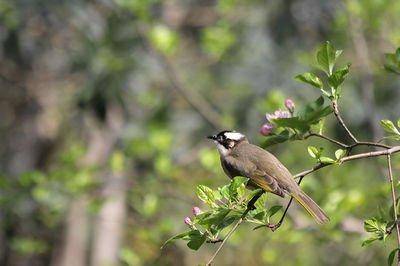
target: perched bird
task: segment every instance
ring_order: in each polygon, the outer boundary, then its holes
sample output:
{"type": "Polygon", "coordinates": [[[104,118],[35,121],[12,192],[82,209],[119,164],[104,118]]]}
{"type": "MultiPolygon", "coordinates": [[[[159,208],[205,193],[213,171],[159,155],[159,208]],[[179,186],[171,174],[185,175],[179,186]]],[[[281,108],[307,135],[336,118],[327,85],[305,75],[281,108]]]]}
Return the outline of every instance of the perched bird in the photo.
{"type": "Polygon", "coordinates": [[[245,135],[234,131],[223,131],[215,135],[209,136],[206,138],[213,140],[216,145],[220,155],[221,164],[224,171],[231,179],[237,176],[241,176],[249,178],[248,186],[252,187],[261,188],[267,192],[271,192],[279,196],[283,197],[287,194],[293,197],[300,205],[304,207],[311,216],[315,219],[317,223],[321,224],[329,221],[329,219],[322,209],[306,194],[303,192],[287,168],[273,155],[267,151],[255,145],[249,143],[245,135]]]}

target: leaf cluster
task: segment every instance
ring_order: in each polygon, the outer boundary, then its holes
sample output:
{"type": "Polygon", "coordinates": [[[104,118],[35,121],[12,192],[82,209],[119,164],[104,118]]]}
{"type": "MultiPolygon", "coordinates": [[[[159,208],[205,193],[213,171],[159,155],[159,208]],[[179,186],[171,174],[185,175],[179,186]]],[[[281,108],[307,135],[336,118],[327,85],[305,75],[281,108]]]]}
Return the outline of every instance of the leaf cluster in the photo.
{"type": "MultiPolygon", "coordinates": [[[[181,239],[187,242],[187,246],[193,250],[197,250],[206,242],[218,242],[221,231],[229,226],[242,217],[247,208],[249,201],[256,195],[260,193],[261,189],[250,190],[245,187],[249,179],[243,177],[235,177],[230,183],[215,190],[203,185],[198,186],[196,192],[199,199],[209,206],[209,210],[203,212],[194,217],[189,226],[190,230],[172,237],[165,242],[164,246],[176,240],[181,239]]],[[[268,210],[265,206],[267,197],[265,193],[254,203],[254,209],[250,211],[244,219],[247,222],[259,225],[265,225],[270,222],[270,218],[280,210],[283,206],[271,206],[268,210]]]]}

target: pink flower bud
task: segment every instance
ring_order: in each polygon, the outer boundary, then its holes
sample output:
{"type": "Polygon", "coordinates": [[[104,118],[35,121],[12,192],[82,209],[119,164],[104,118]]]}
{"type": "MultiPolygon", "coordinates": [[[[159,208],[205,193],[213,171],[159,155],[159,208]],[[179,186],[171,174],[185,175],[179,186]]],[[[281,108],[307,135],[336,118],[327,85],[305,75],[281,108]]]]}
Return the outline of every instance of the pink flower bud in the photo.
{"type": "Polygon", "coordinates": [[[200,208],[195,206],[195,207],[192,208],[192,212],[194,216],[199,216],[197,215],[201,214],[201,209],[200,208]]]}
{"type": "Polygon", "coordinates": [[[272,124],[267,123],[263,125],[262,126],[260,129],[260,134],[262,134],[264,136],[268,136],[272,131],[274,127],[272,124]]]}
{"type": "Polygon", "coordinates": [[[293,112],[295,108],[295,104],[294,101],[288,98],[287,98],[284,103],[286,108],[291,112],[293,112]]]}
{"type": "Polygon", "coordinates": [[[184,223],[187,225],[191,225],[192,223],[191,219],[189,217],[185,217],[184,219],[184,223]]]}

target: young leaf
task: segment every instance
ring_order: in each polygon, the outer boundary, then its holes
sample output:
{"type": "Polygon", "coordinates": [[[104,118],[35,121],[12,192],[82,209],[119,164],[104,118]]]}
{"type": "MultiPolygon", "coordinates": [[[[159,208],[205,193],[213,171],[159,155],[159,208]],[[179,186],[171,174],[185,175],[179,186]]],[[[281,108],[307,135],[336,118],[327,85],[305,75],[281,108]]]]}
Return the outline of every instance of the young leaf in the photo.
{"type": "Polygon", "coordinates": [[[328,84],[332,87],[336,89],[344,82],[345,78],[349,72],[349,70],[350,64],[347,64],[346,66],[335,71],[328,79],[328,84]]]}
{"type": "Polygon", "coordinates": [[[277,213],[278,211],[282,209],[282,206],[278,205],[274,205],[276,206],[272,206],[267,212],[267,217],[271,217],[277,213]]]}
{"type": "Polygon", "coordinates": [[[255,206],[257,210],[261,211],[265,209],[265,204],[267,200],[267,193],[263,193],[265,194],[262,194],[258,200],[256,201],[255,206]]]}
{"type": "Polygon", "coordinates": [[[334,47],[328,42],[325,43],[325,44],[320,47],[317,53],[317,61],[322,70],[323,70],[330,76],[332,73],[335,62],[342,52],[341,50],[336,51],[334,47]]]}
{"type": "Polygon", "coordinates": [[[289,130],[286,129],[284,130],[278,134],[273,133],[267,136],[263,144],[263,147],[265,147],[280,143],[282,143],[288,140],[292,137],[292,135],[289,131],[289,130]]]}
{"type": "Polygon", "coordinates": [[[309,155],[313,158],[319,159],[318,158],[320,157],[320,153],[319,151],[316,147],[312,146],[308,146],[307,150],[308,150],[309,155]]]}
{"type": "Polygon", "coordinates": [[[279,127],[286,127],[299,130],[299,131],[304,132],[309,130],[310,128],[310,127],[305,121],[301,121],[299,117],[292,117],[288,118],[282,118],[274,119],[274,124],[275,124],[279,127]]]}
{"type": "Polygon", "coordinates": [[[222,197],[228,200],[230,199],[229,194],[229,185],[224,185],[223,187],[219,188],[218,189],[219,192],[222,197]]]}
{"type": "Polygon", "coordinates": [[[198,250],[205,241],[206,239],[206,235],[203,235],[200,231],[196,230],[194,230],[190,232],[189,237],[189,241],[187,244],[188,247],[193,250],[198,250]]]}
{"type": "Polygon", "coordinates": [[[391,134],[398,135],[400,135],[400,133],[393,123],[392,121],[388,120],[381,120],[381,125],[385,131],[391,134]]]}
{"type": "Polygon", "coordinates": [[[206,186],[202,185],[198,185],[197,188],[196,193],[200,200],[207,204],[211,207],[215,207],[218,205],[216,204],[215,203],[215,198],[214,193],[212,189],[206,186]]]}
{"type": "Polygon", "coordinates": [[[379,237],[374,236],[374,237],[369,238],[363,241],[361,246],[363,247],[368,245],[377,240],[379,240],[379,237]]]}
{"type": "MultiPolygon", "coordinates": [[[[208,228],[212,226],[213,225],[217,225],[221,223],[224,218],[228,215],[230,211],[229,209],[222,208],[212,212],[206,216],[201,216],[197,223],[208,228]]],[[[199,217],[196,217],[196,221],[197,219],[199,217]]]]}
{"type": "Polygon", "coordinates": [[[335,156],[337,160],[339,160],[343,157],[345,156],[346,152],[346,151],[342,149],[339,149],[335,151],[335,156]]]}
{"type": "Polygon", "coordinates": [[[388,262],[388,266],[394,265],[393,264],[393,263],[396,253],[400,250],[397,248],[393,250],[392,250],[389,255],[388,257],[388,261],[386,262],[388,262]]]}
{"type": "Polygon", "coordinates": [[[295,79],[309,84],[317,88],[321,89],[323,88],[323,84],[319,77],[312,73],[308,72],[302,74],[300,74],[295,77],[295,79]]]}
{"type": "Polygon", "coordinates": [[[232,199],[236,199],[238,195],[238,190],[242,185],[246,185],[246,184],[248,180],[247,178],[239,176],[236,176],[231,182],[229,188],[229,194],[232,199]]]}
{"type": "Polygon", "coordinates": [[[319,159],[320,162],[324,164],[332,164],[336,162],[334,159],[327,157],[323,156],[322,155],[319,159]]]}
{"type": "Polygon", "coordinates": [[[310,125],[316,124],[323,118],[331,113],[332,113],[332,109],[328,106],[324,106],[324,98],[321,96],[313,102],[308,104],[305,107],[301,108],[298,112],[298,116],[300,120],[310,125]]]}
{"type": "Polygon", "coordinates": [[[181,239],[187,240],[188,239],[190,234],[194,231],[197,231],[195,230],[192,230],[185,232],[174,236],[170,238],[166,241],[165,242],[161,247],[161,249],[165,247],[168,244],[176,240],[181,239]]]}

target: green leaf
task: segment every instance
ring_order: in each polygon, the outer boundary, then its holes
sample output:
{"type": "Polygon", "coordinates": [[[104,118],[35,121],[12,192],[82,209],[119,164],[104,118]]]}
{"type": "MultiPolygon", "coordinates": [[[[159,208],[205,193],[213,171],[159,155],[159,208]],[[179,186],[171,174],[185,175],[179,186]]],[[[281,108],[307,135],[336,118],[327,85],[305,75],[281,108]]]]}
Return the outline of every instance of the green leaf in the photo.
{"type": "Polygon", "coordinates": [[[399,53],[399,49],[400,49],[399,47],[396,51],[396,53],[389,53],[385,54],[386,63],[384,64],[384,68],[389,72],[395,73],[396,74],[400,74],[400,66],[399,53]]]}
{"type": "Polygon", "coordinates": [[[220,195],[224,198],[228,200],[230,199],[229,192],[229,185],[225,185],[223,187],[219,188],[218,188],[220,195]]]}
{"type": "Polygon", "coordinates": [[[282,209],[282,206],[278,205],[274,205],[276,206],[272,206],[267,212],[267,217],[271,217],[277,213],[278,211],[282,209]]]}
{"type": "Polygon", "coordinates": [[[397,62],[400,62],[400,47],[398,48],[397,48],[396,52],[396,56],[397,62]]]}
{"type": "Polygon", "coordinates": [[[307,150],[308,150],[309,155],[313,158],[318,159],[320,156],[320,152],[316,147],[312,146],[308,146],[307,150]]]}
{"type": "MultiPolygon", "coordinates": [[[[376,217],[374,217],[365,221],[364,222],[364,229],[368,232],[373,234],[372,238],[375,238],[379,240],[385,240],[387,236],[387,223],[382,220],[381,220],[376,217]]],[[[374,241],[373,239],[371,242],[374,241]]]]}
{"type": "Polygon", "coordinates": [[[267,200],[267,193],[263,193],[265,194],[262,194],[258,200],[257,200],[255,204],[254,204],[257,210],[261,211],[265,209],[265,204],[267,200]]]}
{"type": "Polygon", "coordinates": [[[302,74],[300,74],[295,77],[295,79],[309,84],[317,88],[321,89],[323,88],[323,84],[319,77],[312,73],[308,72],[302,74]]]}
{"type": "Polygon", "coordinates": [[[400,129],[400,118],[397,122],[397,125],[400,129]]]}
{"type": "Polygon", "coordinates": [[[248,178],[239,176],[236,176],[231,182],[229,188],[229,194],[232,199],[236,199],[238,196],[238,190],[242,185],[246,185],[248,178]]]}
{"type": "Polygon", "coordinates": [[[331,75],[335,64],[336,59],[339,57],[342,52],[342,50],[338,50],[336,51],[334,47],[328,42],[325,43],[325,44],[321,46],[317,52],[317,61],[322,70],[323,70],[329,75],[331,75]]]}
{"type": "Polygon", "coordinates": [[[197,188],[196,193],[200,200],[207,204],[211,207],[215,207],[218,205],[216,204],[215,203],[215,198],[214,193],[212,189],[206,186],[202,185],[198,185],[197,188]]]}
{"type": "Polygon", "coordinates": [[[366,246],[377,240],[379,240],[379,237],[374,236],[374,237],[369,238],[363,241],[362,243],[362,247],[366,246]]]}
{"type": "Polygon", "coordinates": [[[345,156],[346,152],[346,151],[342,149],[339,149],[335,151],[335,156],[337,160],[339,160],[345,156]]]}
{"type": "Polygon", "coordinates": [[[185,232],[174,236],[170,238],[166,241],[165,242],[162,246],[161,249],[165,247],[168,244],[176,240],[181,239],[188,240],[189,236],[193,231],[198,231],[196,230],[191,230],[186,232],[185,232]]]}
{"type": "Polygon", "coordinates": [[[334,159],[327,157],[323,156],[322,155],[319,159],[320,162],[324,164],[332,164],[336,162],[334,159]]]}
{"type": "Polygon", "coordinates": [[[285,130],[277,134],[275,133],[268,135],[265,140],[263,144],[263,147],[265,147],[280,143],[282,143],[288,140],[292,137],[292,134],[288,131],[290,130],[285,129],[285,130]]]}
{"type": "Polygon", "coordinates": [[[213,225],[217,226],[217,225],[221,223],[225,217],[229,214],[230,210],[231,209],[222,208],[212,212],[205,216],[200,216],[200,215],[195,218],[195,222],[196,222],[199,224],[209,228],[210,227],[213,225]]]}
{"type": "Polygon", "coordinates": [[[290,128],[299,130],[303,132],[309,130],[310,126],[304,121],[300,120],[300,118],[298,117],[293,117],[289,118],[281,118],[275,119],[274,118],[273,123],[280,127],[288,127],[290,128]]]}
{"type": "Polygon", "coordinates": [[[389,255],[388,258],[388,266],[392,266],[394,261],[394,260],[396,253],[400,250],[397,248],[393,250],[392,250],[389,255]]]}
{"type": "Polygon", "coordinates": [[[381,120],[381,125],[386,132],[390,134],[399,135],[400,135],[400,133],[393,123],[392,121],[388,120],[381,120]]]}
{"type": "Polygon", "coordinates": [[[206,236],[201,233],[201,232],[197,230],[194,230],[190,232],[189,237],[189,241],[187,244],[188,247],[193,250],[198,250],[205,241],[206,240],[206,236]]]}
{"type": "Polygon", "coordinates": [[[336,89],[337,88],[343,83],[349,71],[350,64],[347,64],[346,66],[335,71],[328,79],[328,84],[334,88],[336,89]]]}
{"type": "Polygon", "coordinates": [[[332,113],[332,109],[328,106],[324,106],[324,98],[321,96],[313,102],[308,104],[304,107],[300,109],[297,115],[300,119],[302,121],[310,125],[316,124],[324,117],[332,113]]]}
{"type": "Polygon", "coordinates": [[[237,214],[233,214],[235,215],[230,215],[225,217],[217,226],[216,228],[217,230],[221,230],[227,227],[232,224],[235,220],[239,219],[241,215],[237,214]]]}

